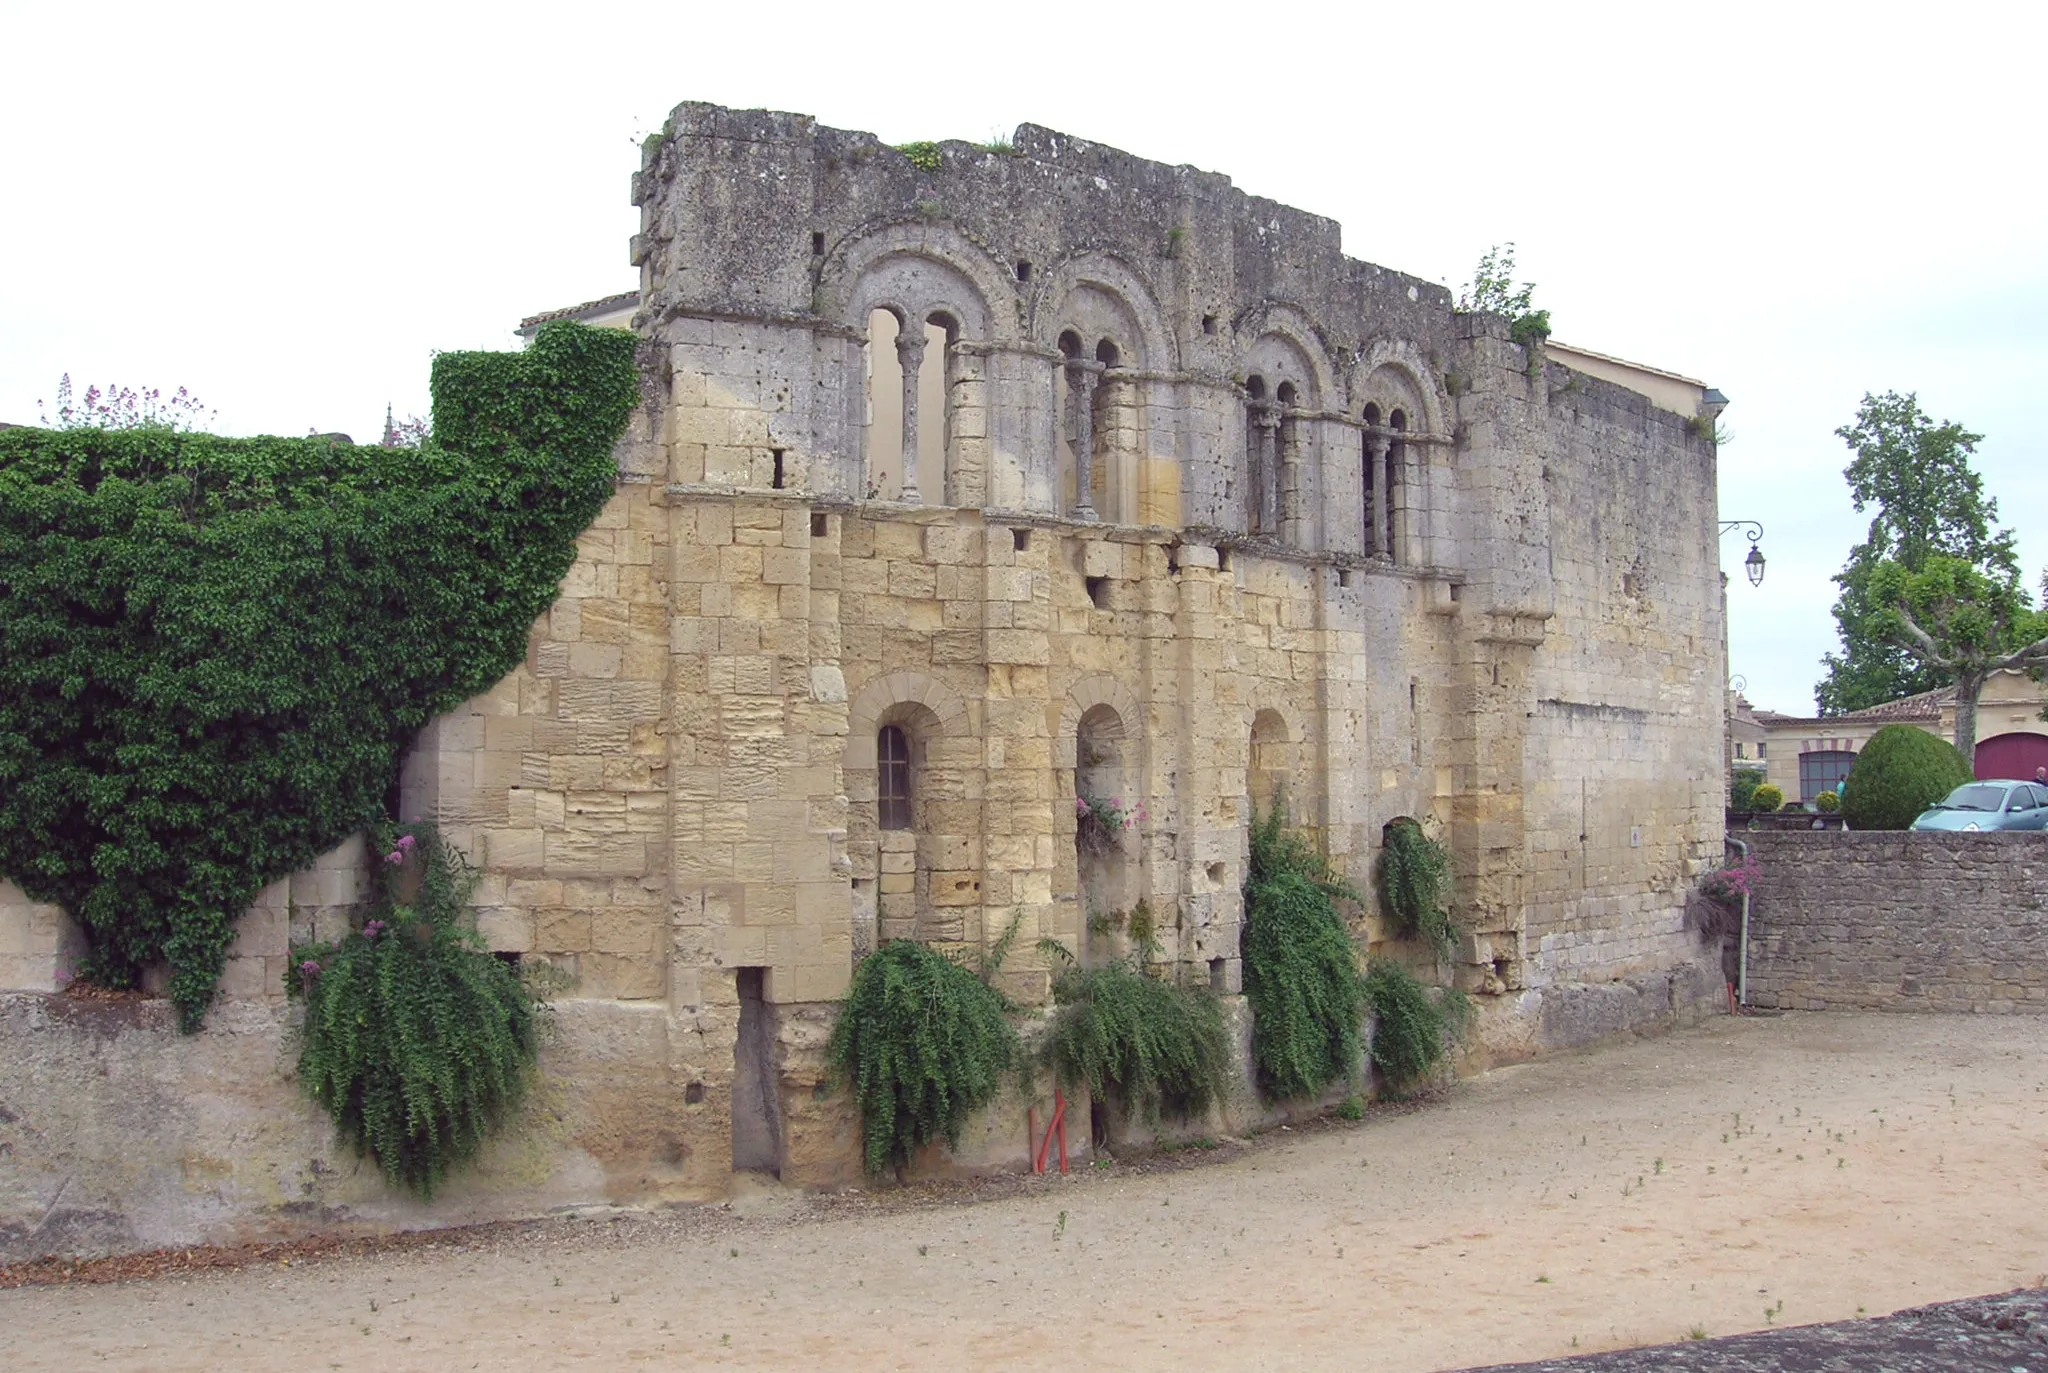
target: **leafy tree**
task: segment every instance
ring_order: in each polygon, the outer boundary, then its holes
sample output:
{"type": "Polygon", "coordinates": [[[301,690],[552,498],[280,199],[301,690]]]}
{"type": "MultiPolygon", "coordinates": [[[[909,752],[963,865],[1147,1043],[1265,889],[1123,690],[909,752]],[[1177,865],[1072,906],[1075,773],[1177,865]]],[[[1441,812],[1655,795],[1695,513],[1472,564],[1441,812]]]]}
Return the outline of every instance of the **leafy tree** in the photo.
{"type": "Polygon", "coordinates": [[[1548,337],[1551,332],[1549,310],[1532,307],[1534,283],[1515,283],[1515,244],[1509,242],[1490,247],[1475,268],[1472,281],[1460,295],[1457,308],[1462,311],[1483,311],[1502,315],[1510,319],[1510,338],[1523,346],[1548,337]]]}
{"type": "Polygon", "coordinates": [[[1936,425],[1919,408],[1915,394],[1864,395],[1854,422],[1835,431],[1856,455],[1844,472],[1856,511],[1875,508],[1866,540],[1854,547],[1836,582],[1841,589],[1834,611],[1843,651],[1823,657],[1827,674],[1815,689],[1822,715],[1842,714],[1946,685],[1954,675],[1922,655],[1900,635],[1883,599],[1873,596],[1873,582],[1881,565],[1894,562],[1908,574],[1918,574],[1933,555],[1963,559],[1992,581],[2016,585],[2019,573],[2011,532],[1994,530],[1997,507],[1968,461],[1981,437],[1948,420],[1936,425]]]}
{"type": "Polygon", "coordinates": [[[2033,610],[2017,579],[1989,575],[1966,559],[1933,554],[1915,572],[1889,559],[1874,567],[1869,584],[1872,627],[1911,653],[1920,663],[1956,685],[1956,706],[1953,743],[1967,757],[1974,753],[1978,695],[1991,674],[2002,669],[2041,669],[2048,666],[2048,616],[2033,610]]]}

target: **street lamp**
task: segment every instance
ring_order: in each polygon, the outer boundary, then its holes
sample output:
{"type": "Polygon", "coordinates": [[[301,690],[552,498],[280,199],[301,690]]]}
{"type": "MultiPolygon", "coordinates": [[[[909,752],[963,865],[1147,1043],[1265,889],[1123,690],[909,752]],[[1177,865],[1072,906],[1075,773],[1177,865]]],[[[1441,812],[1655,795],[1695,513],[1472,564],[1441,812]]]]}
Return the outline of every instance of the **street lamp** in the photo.
{"type": "Polygon", "coordinates": [[[1744,561],[1746,575],[1753,586],[1760,586],[1764,576],[1766,560],[1757,545],[1763,533],[1762,525],[1752,520],[1720,521],[1720,531],[1723,535],[1732,530],[1740,529],[1751,542],[1750,550],[1744,561]]]}

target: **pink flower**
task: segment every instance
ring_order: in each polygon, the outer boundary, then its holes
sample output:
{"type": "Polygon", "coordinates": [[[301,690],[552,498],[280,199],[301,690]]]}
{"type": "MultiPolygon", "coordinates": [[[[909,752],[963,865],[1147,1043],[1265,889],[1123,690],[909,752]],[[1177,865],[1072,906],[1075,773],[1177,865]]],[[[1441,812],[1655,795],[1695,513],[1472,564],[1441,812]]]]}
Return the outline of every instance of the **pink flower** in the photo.
{"type": "Polygon", "coordinates": [[[403,850],[395,850],[385,856],[385,862],[396,865],[402,864],[405,860],[405,854],[403,850]]]}
{"type": "Polygon", "coordinates": [[[401,851],[409,853],[416,843],[416,836],[410,833],[401,836],[397,842],[397,848],[401,851]]]}

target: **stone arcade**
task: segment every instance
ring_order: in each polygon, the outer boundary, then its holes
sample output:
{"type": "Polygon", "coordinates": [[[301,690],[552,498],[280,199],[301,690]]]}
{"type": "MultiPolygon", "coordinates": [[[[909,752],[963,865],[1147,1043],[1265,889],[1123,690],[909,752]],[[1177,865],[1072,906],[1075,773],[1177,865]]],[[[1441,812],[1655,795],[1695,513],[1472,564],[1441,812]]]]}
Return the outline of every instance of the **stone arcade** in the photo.
{"type": "MultiPolygon", "coordinates": [[[[1479,995],[1484,1052],[1501,1060],[1714,1008],[1719,973],[1681,926],[1685,890],[1721,849],[1723,656],[1710,395],[1683,412],[1509,341],[1504,319],[1455,312],[1444,288],[1342,255],[1336,223],[1238,192],[1224,176],[1153,163],[1031,125],[999,151],[956,142],[901,151],[798,115],[680,105],[633,180],[644,404],[619,452],[620,482],[517,673],[422,736],[402,786],[408,818],[434,817],[483,867],[479,924],[496,946],[574,975],[550,1069],[557,1126],[493,1186],[493,1198],[700,1195],[740,1167],[816,1184],[858,1175],[846,1093],[820,1094],[820,1049],[855,960],[882,938],[980,948],[1021,917],[1006,988],[1027,1005],[1047,999],[1042,936],[1096,959],[1127,949],[1129,916],[1143,902],[1173,973],[1235,998],[1247,822],[1279,795],[1362,888],[1390,819],[1434,820],[1457,862],[1458,984],[1479,995]],[[1135,823],[1077,851],[1077,797],[1116,801],[1135,823]]],[[[244,926],[221,1019],[272,1053],[286,944],[347,905],[349,873],[346,860],[278,886],[244,926]]],[[[263,1109],[304,1119],[264,1157],[228,1156],[210,1215],[261,1217],[278,1191],[369,1212],[375,1186],[305,1162],[325,1128],[276,1081],[263,1109]]],[[[14,899],[0,914],[0,985],[47,989],[61,959],[61,920],[14,899]]],[[[993,1112],[962,1160],[1015,1167],[1025,1155],[1022,1101],[993,1112]]],[[[82,1034],[16,996],[9,1030],[82,1034]]],[[[204,1054],[225,1027],[184,1045],[162,1031],[136,1054],[204,1054]]],[[[157,1142],[171,1172],[210,1144],[157,1142]]],[[[1359,937],[1379,946],[1387,932],[1368,910],[1359,937]]]]}

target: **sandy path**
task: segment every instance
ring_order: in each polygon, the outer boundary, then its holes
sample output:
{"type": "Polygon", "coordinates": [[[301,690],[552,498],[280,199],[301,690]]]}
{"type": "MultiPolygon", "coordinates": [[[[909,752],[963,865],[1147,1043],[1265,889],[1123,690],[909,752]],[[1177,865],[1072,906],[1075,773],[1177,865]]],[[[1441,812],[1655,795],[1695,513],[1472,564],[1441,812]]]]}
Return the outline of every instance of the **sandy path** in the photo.
{"type": "Polygon", "coordinates": [[[0,1364],[10,1369],[532,1369],[603,1366],[859,1369],[1440,1369],[1751,1329],[1833,1319],[2048,1281],[2048,1019],[1818,1015],[1727,1021],[1659,1040],[1494,1072],[1428,1109],[1295,1138],[1215,1166],[1138,1177],[1114,1171],[985,1204],[908,1206],[806,1218],[807,1202],[769,1196],[725,1212],[637,1222],[559,1224],[466,1252],[408,1253],[97,1288],[0,1291],[0,1364]]]}

